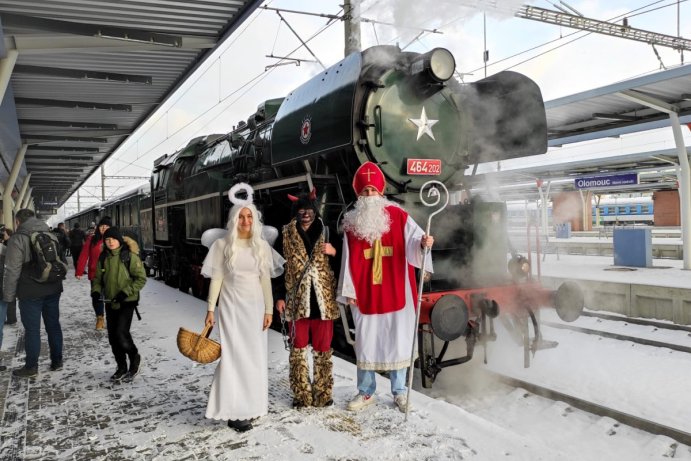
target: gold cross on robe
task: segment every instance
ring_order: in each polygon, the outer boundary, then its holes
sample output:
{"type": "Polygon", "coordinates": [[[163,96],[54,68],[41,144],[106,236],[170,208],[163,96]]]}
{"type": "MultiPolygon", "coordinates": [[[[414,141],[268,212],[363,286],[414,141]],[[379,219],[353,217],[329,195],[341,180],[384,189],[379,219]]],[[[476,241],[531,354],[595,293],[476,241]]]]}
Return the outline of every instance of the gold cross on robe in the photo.
{"type": "Polygon", "coordinates": [[[382,284],[383,276],[382,260],[384,256],[393,256],[393,247],[390,246],[386,247],[382,246],[380,239],[376,239],[372,248],[364,250],[364,256],[366,260],[373,259],[372,272],[372,282],[374,285],[378,285],[382,284]]]}

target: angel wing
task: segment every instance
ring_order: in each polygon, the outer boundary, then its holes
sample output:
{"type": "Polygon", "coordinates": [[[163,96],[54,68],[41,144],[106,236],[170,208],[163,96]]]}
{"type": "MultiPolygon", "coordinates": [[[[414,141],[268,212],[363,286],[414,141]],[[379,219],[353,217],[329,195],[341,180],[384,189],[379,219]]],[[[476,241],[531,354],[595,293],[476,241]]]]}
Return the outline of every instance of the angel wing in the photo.
{"type": "Polygon", "coordinates": [[[262,238],[265,240],[273,247],[274,244],[279,234],[278,229],[272,226],[264,225],[262,227],[262,238]]]}
{"type": "Polygon", "coordinates": [[[205,247],[210,248],[213,243],[217,240],[224,237],[228,231],[226,229],[218,228],[212,228],[203,232],[201,238],[201,242],[205,247]]]}

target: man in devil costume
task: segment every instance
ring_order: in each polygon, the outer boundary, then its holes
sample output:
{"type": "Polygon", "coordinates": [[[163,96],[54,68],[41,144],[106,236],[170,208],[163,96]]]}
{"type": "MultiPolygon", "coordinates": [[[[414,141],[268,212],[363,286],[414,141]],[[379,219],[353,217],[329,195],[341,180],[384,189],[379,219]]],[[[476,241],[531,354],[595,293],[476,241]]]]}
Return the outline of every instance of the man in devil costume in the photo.
{"type": "Polygon", "coordinates": [[[316,188],[309,193],[298,196],[287,195],[293,203],[291,221],[283,227],[281,238],[277,239],[276,249],[286,259],[284,280],[277,280],[276,295],[276,307],[289,323],[291,346],[289,361],[290,369],[290,382],[293,395],[293,407],[300,408],[309,406],[322,407],[333,404],[332,393],[333,388],[332,355],[333,321],[341,316],[335,300],[336,280],[328,256],[336,256],[336,250],[328,241],[328,231],[319,217],[316,202],[316,188]],[[311,382],[307,354],[311,337],[314,371],[311,382]]]}

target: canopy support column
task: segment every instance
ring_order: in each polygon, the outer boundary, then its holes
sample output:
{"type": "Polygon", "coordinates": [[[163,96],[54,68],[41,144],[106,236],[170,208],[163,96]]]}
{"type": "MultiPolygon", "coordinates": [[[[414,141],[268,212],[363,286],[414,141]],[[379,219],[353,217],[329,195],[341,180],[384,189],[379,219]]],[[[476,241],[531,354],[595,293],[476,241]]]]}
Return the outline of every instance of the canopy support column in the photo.
{"type": "MultiPolygon", "coordinates": [[[[3,217],[6,227],[16,231],[15,227],[13,211],[14,205],[13,200],[11,195],[15,185],[19,172],[24,161],[25,154],[29,145],[23,143],[16,155],[9,177],[5,186],[3,197],[3,217]]],[[[28,184],[28,180],[24,182],[28,184]]]]}
{"type": "Polygon", "coordinates": [[[14,209],[15,215],[17,211],[22,208],[22,204],[24,203],[25,199],[25,195],[28,189],[28,186],[31,175],[29,172],[25,178],[22,187],[18,196],[15,202],[14,209]]]}
{"type": "Polygon", "coordinates": [[[615,94],[625,99],[639,103],[669,115],[678,155],[681,172],[678,176],[680,181],[679,187],[680,199],[683,254],[683,269],[687,270],[691,270],[691,168],[689,164],[688,154],[684,142],[678,115],[679,109],[678,107],[660,100],[649,95],[632,90],[626,90],[615,94]]]}

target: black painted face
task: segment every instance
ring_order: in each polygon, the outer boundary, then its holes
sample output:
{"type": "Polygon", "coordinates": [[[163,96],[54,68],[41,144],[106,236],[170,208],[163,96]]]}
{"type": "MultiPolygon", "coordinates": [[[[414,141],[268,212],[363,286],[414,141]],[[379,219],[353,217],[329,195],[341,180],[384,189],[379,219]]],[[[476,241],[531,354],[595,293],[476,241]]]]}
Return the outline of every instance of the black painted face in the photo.
{"type": "Polygon", "coordinates": [[[302,208],[297,210],[297,219],[300,224],[305,227],[309,227],[314,220],[316,215],[315,210],[311,208],[303,209],[302,208]]]}

